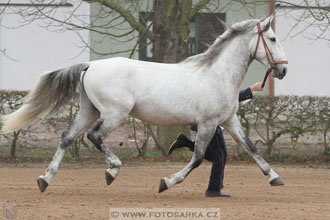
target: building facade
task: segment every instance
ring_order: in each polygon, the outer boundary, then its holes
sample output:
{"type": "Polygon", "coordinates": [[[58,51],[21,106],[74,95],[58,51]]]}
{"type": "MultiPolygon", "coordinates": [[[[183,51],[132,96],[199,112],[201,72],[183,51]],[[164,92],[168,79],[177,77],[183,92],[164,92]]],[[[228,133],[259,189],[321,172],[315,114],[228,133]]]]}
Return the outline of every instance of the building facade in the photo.
{"type": "MultiPolygon", "coordinates": [[[[96,3],[86,4],[80,9],[89,12],[91,25],[95,31],[82,33],[83,40],[90,43],[89,53],[81,53],[82,49],[76,45],[80,45],[81,40],[76,34],[69,31],[61,33],[47,31],[36,22],[29,25],[13,29],[5,27],[20,26],[20,16],[2,17],[0,29],[0,49],[6,53],[0,53],[0,89],[11,90],[30,90],[35,86],[40,76],[43,72],[69,66],[76,63],[119,56],[130,57],[134,59],[152,60],[152,43],[146,39],[137,45],[138,33],[131,30],[130,26],[115,12],[96,3]],[[132,53],[132,48],[136,49],[132,53]]],[[[262,94],[285,95],[299,95],[330,96],[330,89],[328,85],[330,81],[330,58],[329,41],[323,40],[312,40],[299,31],[305,27],[303,21],[297,25],[295,18],[301,14],[303,9],[271,4],[266,1],[253,5],[243,5],[238,1],[215,1],[206,9],[204,9],[190,21],[190,51],[192,55],[203,52],[206,48],[223,30],[218,18],[222,19],[229,25],[246,19],[267,17],[271,14],[275,14],[275,31],[283,46],[289,61],[288,74],[282,81],[275,79],[270,87],[268,83],[262,94]]],[[[137,1],[133,11],[132,5],[122,5],[130,11],[135,19],[145,22],[152,28],[151,23],[147,18],[152,12],[152,0],[137,1]]],[[[241,87],[244,88],[258,81],[262,81],[266,68],[258,62],[253,61],[243,82],[241,87]]],[[[316,27],[306,30],[312,35],[322,31],[316,27]]],[[[324,33],[330,37],[328,29],[324,33]]],[[[63,13],[71,9],[64,8],[63,13]]],[[[296,0],[292,2],[300,3],[296,0]]]]}

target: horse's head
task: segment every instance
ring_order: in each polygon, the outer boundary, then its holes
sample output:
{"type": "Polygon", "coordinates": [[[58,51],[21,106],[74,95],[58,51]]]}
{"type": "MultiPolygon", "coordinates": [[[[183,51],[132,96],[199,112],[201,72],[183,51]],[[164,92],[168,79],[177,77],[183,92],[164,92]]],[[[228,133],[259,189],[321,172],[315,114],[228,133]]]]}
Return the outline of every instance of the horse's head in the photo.
{"type": "Polygon", "coordinates": [[[273,15],[260,21],[254,30],[255,35],[249,43],[251,55],[256,59],[262,63],[271,71],[273,76],[280,79],[283,79],[287,72],[287,58],[284,52],[281,44],[273,31],[271,27],[271,23],[273,19],[273,15]]]}

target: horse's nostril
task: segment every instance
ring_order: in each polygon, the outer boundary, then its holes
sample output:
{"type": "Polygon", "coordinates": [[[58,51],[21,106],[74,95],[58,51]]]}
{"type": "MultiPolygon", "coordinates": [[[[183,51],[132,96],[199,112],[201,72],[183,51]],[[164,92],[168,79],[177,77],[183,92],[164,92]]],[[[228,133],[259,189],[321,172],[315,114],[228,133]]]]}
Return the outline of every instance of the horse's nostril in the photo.
{"type": "Polygon", "coordinates": [[[287,68],[284,68],[283,71],[283,75],[285,76],[287,72],[287,68]]]}

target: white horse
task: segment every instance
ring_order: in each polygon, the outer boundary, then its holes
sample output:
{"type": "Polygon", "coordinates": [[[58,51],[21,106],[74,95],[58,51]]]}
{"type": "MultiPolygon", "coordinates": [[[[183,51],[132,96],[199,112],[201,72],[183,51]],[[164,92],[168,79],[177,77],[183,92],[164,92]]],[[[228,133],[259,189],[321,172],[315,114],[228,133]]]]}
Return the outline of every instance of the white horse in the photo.
{"type": "Polygon", "coordinates": [[[198,125],[198,131],[195,142],[195,151],[190,162],[181,170],[169,178],[162,178],[159,190],[161,192],[184,180],[191,171],[202,163],[206,148],[213,136],[217,125],[223,126],[234,138],[255,160],[264,174],[269,176],[270,185],[283,185],[282,181],[269,165],[257,152],[256,148],[246,134],[237,117],[239,88],[250,64],[254,58],[270,68],[273,76],[282,79],[287,71],[286,58],[281,45],[270,26],[272,16],[262,20],[257,19],[244,21],[233,25],[215,41],[205,53],[187,58],[182,62],[175,64],[166,64],[138,61],[125,58],[114,58],[79,64],[66,68],[44,74],[36,87],[28,96],[21,108],[14,112],[3,117],[2,133],[10,132],[24,127],[34,122],[38,117],[57,111],[71,100],[78,87],[80,88],[80,112],[73,124],[62,134],[61,140],[54,157],[44,175],[37,178],[40,191],[44,191],[58,171],[61,161],[68,146],[90,126],[98,120],[96,126],[88,133],[88,137],[105,156],[109,166],[105,173],[108,186],[115,179],[122,164],[120,160],[104,142],[105,137],[118,126],[130,115],[149,123],[162,126],[181,125],[198,125]],[[260,35],[265,43],[259,45],[260,35]],[[272,56],[272,62],[268,56],[268,51],[272,56]]]}

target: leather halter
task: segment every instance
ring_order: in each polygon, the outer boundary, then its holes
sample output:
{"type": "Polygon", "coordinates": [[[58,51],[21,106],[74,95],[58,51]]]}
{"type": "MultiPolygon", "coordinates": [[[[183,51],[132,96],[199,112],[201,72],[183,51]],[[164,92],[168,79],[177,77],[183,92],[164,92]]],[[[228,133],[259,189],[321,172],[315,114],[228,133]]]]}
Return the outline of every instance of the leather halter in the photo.
{"type": "Polygon", "coordinates": [[[271,64],[271,67],[266,71],[264,79],[262,84],[262,88],[264,88],[266,81],[268,77],[268,76],[275,67],[275,64],[288,64],[288,61],[275,61],[271,52],[264,38],[263,34],[261,30],[261,26],[259,22],[257,25],[259,36],[258,34],[258,38],[255,51],[254,53],[254,57],[253,58],[255,59],[261,37],[264,47],[267,58],[269,64],[271,64]]]}

